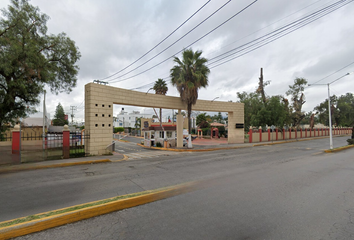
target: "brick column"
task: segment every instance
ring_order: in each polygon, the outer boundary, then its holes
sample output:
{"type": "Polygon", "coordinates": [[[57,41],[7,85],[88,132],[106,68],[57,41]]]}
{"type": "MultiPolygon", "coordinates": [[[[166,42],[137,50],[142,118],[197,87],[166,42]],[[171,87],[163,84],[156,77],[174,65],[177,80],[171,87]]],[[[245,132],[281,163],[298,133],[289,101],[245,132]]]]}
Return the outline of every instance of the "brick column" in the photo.
{"type": "Polygon", "coordinates": [[[297,139],[297,129],[295,127],[295,139],[297,139]]]}
{"type": "Polygon", "coordinates": [[[283,140],[285,140],[285,128],[283,128],[283,140]]]}
{"type": "Polygon", "coordinates": [[[252,143],[252,133],[253,135],[252,131],[252,127],[250,125],[249,134],[248,132],[249,136],[249,143],[252,143]]]}
{"type": "Polygon", "coordinates": [[[15,163],[20,163],[21,161],[21,152],[20,154],[21,146],[21,136],[20,125],[17,124],[12,131],[12,161],[15,163]]]}
{"type": "Polygon", "coordinates": [[[291,139],[291,133],[292,135],[291,129],[290,127],[289,130],[289,139],[291,139]]]}
{"type": "Polygon", "coordinates": [[[69,125],[64,125],[63,134],[63,157],[64,159],[68,159],[70,156],[70,130],[68,126],[69,125]]]}
{"type": "Polygon", "coordinates": [[[276,141],[278,141],[278,128],[276,128],[276,141]]]}

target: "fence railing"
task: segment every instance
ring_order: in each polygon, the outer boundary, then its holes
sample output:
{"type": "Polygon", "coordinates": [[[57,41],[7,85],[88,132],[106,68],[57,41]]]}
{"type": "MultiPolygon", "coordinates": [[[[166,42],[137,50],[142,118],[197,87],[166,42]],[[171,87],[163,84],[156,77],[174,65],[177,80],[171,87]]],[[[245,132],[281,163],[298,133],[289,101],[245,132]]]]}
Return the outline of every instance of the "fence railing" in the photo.
{"type": "MultiPolygon", "coordinates": [[[[262,131],[262,129],[250,129],[248,136],[249,143],[264,142],[276,141],[283,140],[300,139],[304,138],[323,137],[330,135],[329,128],[325,128],[303,129],[275,129],[273,130],[269,128],[267,131],[262,131]]],[[[332,128],[332,135],[350,135],[352,132],[352,128],[332,128]]]]}
{"type": "Polygon", "coordinates": [[[88,155],[85,151],[85,143],[91,136],[86,132],[67,132],[64,138],[63,132],[51,133],[47,133],[43,136],[40,132],[21,133],[18,127],[9,134],[4,134],[1,136],[0,147],[0,153],[1,155],[0,164],[32,162],[57,159],[77,157],[83,157],[88,155]]]}

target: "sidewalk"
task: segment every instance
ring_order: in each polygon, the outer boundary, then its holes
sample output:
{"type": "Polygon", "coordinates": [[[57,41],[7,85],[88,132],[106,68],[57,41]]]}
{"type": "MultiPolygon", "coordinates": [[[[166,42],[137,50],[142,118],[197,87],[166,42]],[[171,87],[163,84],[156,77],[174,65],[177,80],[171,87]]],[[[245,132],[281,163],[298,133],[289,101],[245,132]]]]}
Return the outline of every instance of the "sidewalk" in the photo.
{"type": "Polygon", "coordinates": [[[119,153],[114,153],[113,155],[97,156],[84,157],[78,158],[74,158],[55,160],[51,160],[39,162],[31,163],[26,163],[15,165],[0,165],[0,173],[14,172],[26,170],[32,170],[49,168],[64,167],[69,166],[80,165],[100,163],[115,162],[119,161],[126,160],[124,155],[119,153]]]}

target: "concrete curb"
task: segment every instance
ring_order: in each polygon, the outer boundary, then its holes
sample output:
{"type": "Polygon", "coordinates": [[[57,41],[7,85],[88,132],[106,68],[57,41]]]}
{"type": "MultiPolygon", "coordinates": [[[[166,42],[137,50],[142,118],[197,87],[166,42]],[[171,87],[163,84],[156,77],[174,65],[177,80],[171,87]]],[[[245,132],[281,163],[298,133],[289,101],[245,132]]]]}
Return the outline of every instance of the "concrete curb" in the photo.
{"type": "MultiPolygon", "coordinates": [[[[117,200],[112,202],[106,203],[100,205],[89,207],[74,211],[51,216],[6,227],[0,228],[0,240],[12,238],[25,235],[74,222],[120,210],[137,206],[171,197],[196,190],[200,183],[201,182],[194,182],[190,183],[175,186],[156,192],[130,198],[117,200]]],[[[81,206],[82,204],[73,207],[81,206]]],[[[63,210],[68,208],[60,209],[63,210]]],[[[5,221],[4,223],[10,221],[5,221]]],[[[94,203],[99,201],[95,201],[94,203]]]]}
{"type": "Polygon", "coordinates": [[[332,153],[342,151],[347,149],[354,148],[354,145],[346,145],[348,146],[338,147],[340,148],[330,149],[324,150],[324,152],[328,153],[332,153]]]}
{"type": "Polygon", "coordinates": [[[3,173],[13,172],[29,170],[34,170],[52,168],[65,167],[79,165],[93,164],[100,163],[104,163],[111,162],[111,160],[107,159],[103,159],[99,160],[93,160],[77,162],[64,163],[60,163],[47,165],[17,165],[6,167],[2,169],[0,169],[0,174],[3,173]]]}
{"type": "Polygon", "coordinates": [[[126,161],[130,158],[129,157],[123,154],[124,158],[123,156],[123,159],[117,160],[109,160],[112,162],[117,162],[126,161]]]}
{"type": "Polygon", "coordinates": [[[212,151],[223,150],[232,149],[236,149],[252,147],[254,146],[243,146],[227,147],[217,148],[199,149],[177,149],[165,148],[151,147],[147,147],[143,145],[138,143],[137,145],[142,147],[147,148],[158,150],[170,151],[181,152],[203,152],[212,151]]]}

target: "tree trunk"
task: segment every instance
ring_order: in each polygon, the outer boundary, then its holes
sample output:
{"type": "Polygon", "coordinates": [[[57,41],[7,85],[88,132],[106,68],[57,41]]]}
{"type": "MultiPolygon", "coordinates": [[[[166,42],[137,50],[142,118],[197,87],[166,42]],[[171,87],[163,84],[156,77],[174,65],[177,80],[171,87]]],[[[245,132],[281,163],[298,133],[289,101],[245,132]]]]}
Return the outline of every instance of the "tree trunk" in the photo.
{"type": "Polygon", "coordinates": [[[192,104],[188,104],[188,110],[187,108],[188,112],[187,116],[188,114],[188,130],[190,135],[191,133],[191,114],[192,104]]]}

